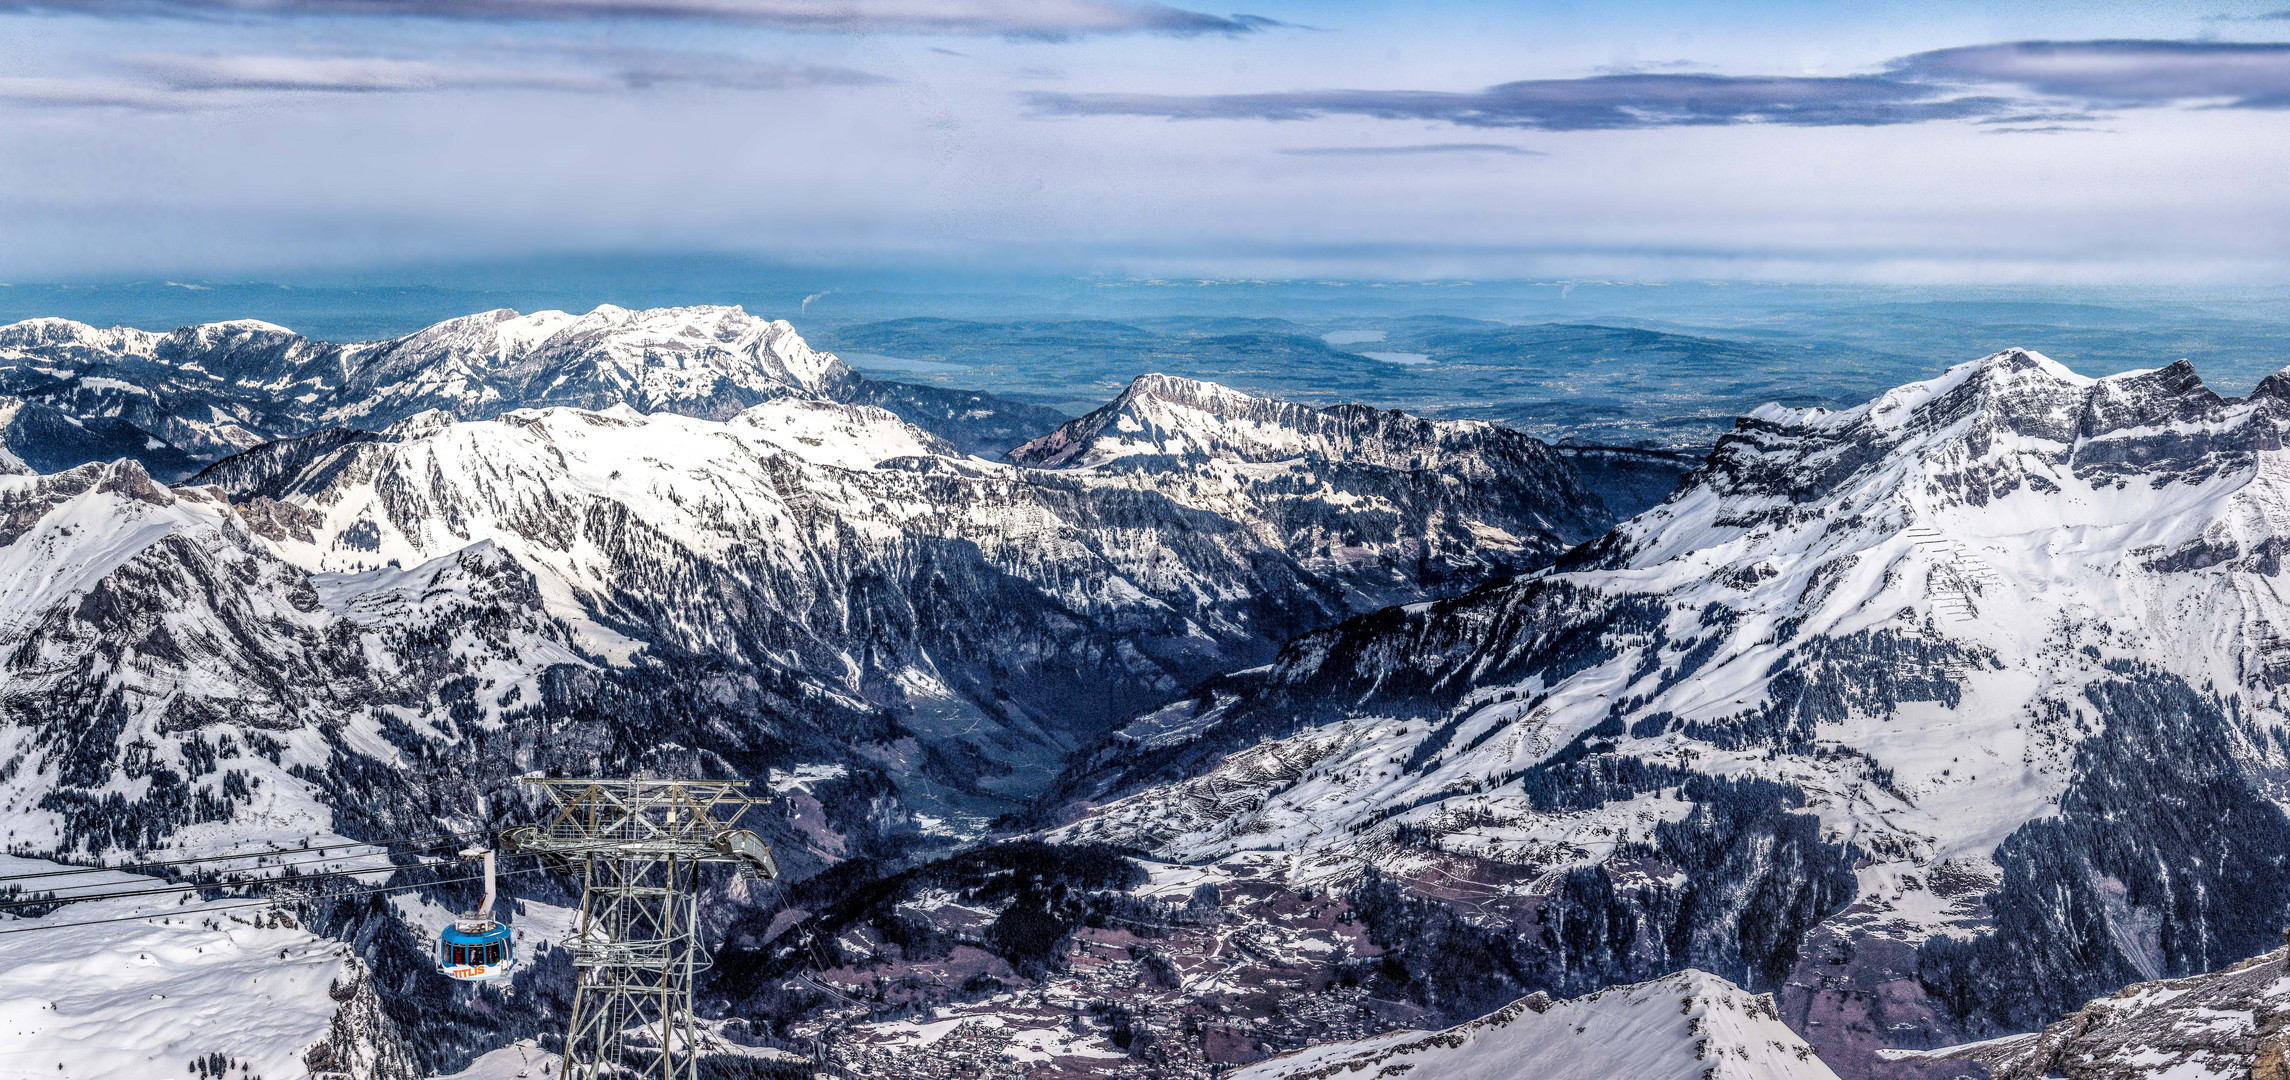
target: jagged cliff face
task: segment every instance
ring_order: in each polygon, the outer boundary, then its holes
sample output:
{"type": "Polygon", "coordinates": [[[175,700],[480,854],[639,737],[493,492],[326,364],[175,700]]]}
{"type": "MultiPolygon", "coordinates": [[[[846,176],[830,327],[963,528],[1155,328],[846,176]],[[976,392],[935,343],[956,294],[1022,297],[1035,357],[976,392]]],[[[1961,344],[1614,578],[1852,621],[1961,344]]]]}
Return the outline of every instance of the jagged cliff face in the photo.
{"type": "Polygon", "coordinates": [[[2290,476],[2279,449],[2290,411],[2278,376],[2245,400],[2217,398],[2184,366],[2094,381],[2015,349],[1840,413],[1761,409],[1664,503],[1532,579],[1361,618],[1292,643],[1272,666],[1208,684],[1195,699],[1135,721],[1060,783],[1074,820],[1055,836],[1129,843],[1188,860],[1271,846],[1332,877],[1372,860],[1434,893],[1458,891],[1518,930],[1510,977],[1555,986],[1628,978],[1691,963],[1782,994],[1784,1010],[1844,1075],[1868,1075],[1873,1045],[1917,1045],[2041,1024],[2084,998],[2139,976],[2197,972],[2253,951],[2284,919],[2282,773],[2279,555],[2290,476]]]}
{"type": "Polygon", "coordinates": [[[343,973],[328,986],[327,998],[340,1006],[327,1027],[326,1037],[304,1052],[303,1063],[313,1077],[337,1075],[357,1080],[416,1080],[424,1074],[395,1022],[388,1016],[369,972],[356,959],[345,959],[343,973]]]}

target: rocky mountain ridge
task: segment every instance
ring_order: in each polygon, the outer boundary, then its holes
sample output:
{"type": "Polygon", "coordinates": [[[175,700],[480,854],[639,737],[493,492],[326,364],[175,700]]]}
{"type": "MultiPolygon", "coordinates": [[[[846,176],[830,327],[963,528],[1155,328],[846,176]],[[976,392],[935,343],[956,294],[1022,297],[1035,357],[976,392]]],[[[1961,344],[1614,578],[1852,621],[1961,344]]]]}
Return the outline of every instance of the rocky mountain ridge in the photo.
{"type": "Polygon", "coordinates": [[[893,409],[976,450],[994,454],[1063,420],[1053,411],[972,392],[864,379],[831,355],[811,349],[786,321],[760,319],[733,305],[635,310],[605,304],[587,313],[491,311],[451,319],[397,339],[344,345],[314,340],[256,319],[209,323],[162,333],[44,318],[0,327],[0,441],[44,471],[130,456],[162,479],[175,480],[205,464],[260,444],[334,428],[377,429],[431,409],[473,420],[530,407],[630,408],[721,419],[766,400],[786,395],[866,402],[893,409]]]}
{"type": "Polygon", "coordinates": [[[2290,1077],[2290,981],[2284,966],[2290,950],[2277,950],[2207,974],[2128,986],[2106,998],[2096,1000],[2040,1031],[1929,1051],[1891,1051],[1883,1056],[1895,1061],[1945,1067],[1969,1062],[1985,1066],[1992,1080],[2028,1080],[2061,1075],[2100,1080],[2274,1080],[2290,1077]]]}
{"type": "Polygon", "coordinates": [[[426,413],[369,436],[323,436],[266,447],[201,475],[222,485],[281,556],[314,573],[342,573],[423,564],[479,542],[496,544],[536,577],[547,610],[576,631],[583,651],[623,664],[642,651],[825,678],[853,700],[917,711],[923,721],[972,733],[957,741],[924,733],[932,752],[970,757],[976,776],[1056,766],[1066,744],[1219,669],[1265,660],[1279,640],[1345,615],[1539,565],[1601,525],[1600,509],[1536,443],[1457,455],[1421,471],[1353,462],[1351,450],[1272,463],[1210,458],[1184,469],[1014,468],[967,457],[883,410],[789,397],[761,404],[722,422],[665,414],[541,409],[471,423],[426,413]],[[968,617],[988,597],[995,620],[968,617]]]}
{"type": "MultiPolygon", "coordinates": [[[[9,849],[24,856],[125,858],[240,845],[405,845],[482,830],[528,813],[510,779],[531,771],[743,775],[770,793],[772,812],[756,816],[791,874],[955,845],[1039,788],[1076,746],[1213,672],[1267,661],[1283,639],[1352,614],[1534,569],[1610,525],[1611,515],[1548,447],[1499,428],[1354,409],[1316,411],[1155,376],[1103,413],[1115,431],[1144,415],[1188,451],[1025,466],[977,457],[978,439],[1006,438],[1023,417],[975,394],[907,395],[853,379],[784,328],[731,309],[641,313],[602,309],[588,316],[486,314],[371,347],[316,344],[261,323],[218,324],[160,336],[43,322],[7,328],[15,372],[51,380],[44,403],[17,409],[78,430],[105,415],[134,433],[182,419],[217,447],[328,419],[373,424],[262,442],[171,488],[133,458],[48,471],[0,457],[0,801],[12,815],[9,849]],[[930,425],[843,396],[932,411],[930,425]]],[[[468,904],[467,883],[409,868],[416,893],[391,906],[323,887],[298,910],[372,973],[352,1028],[398,1032],[389,1052],[338,1039],[327,1060],[454,1068],[492,1043],[537,1034],[561,1011],[562,971],[538,964],[509,987],[515,1009],[428,994],[424,912],[468,904]]],[[[512,889],[530,913],[567,900],[537,878],[512,889]]]]}

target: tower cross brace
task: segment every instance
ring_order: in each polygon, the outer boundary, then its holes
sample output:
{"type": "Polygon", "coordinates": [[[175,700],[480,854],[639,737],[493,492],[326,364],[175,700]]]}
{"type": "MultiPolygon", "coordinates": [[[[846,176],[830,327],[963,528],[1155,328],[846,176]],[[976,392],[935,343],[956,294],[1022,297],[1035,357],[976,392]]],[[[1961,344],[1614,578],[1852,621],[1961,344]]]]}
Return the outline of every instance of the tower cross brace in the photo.
{"type": "Polygon", "coordinates": [[[578,980],[558,1080],[695,1080],[698,1065],[693,979],[706,966],[698,929],[697,864],[729,861],[751,880],[771,880],[779,875],[769,848],[754,832],[736,826],[751,804],[742,781],[526,777],[521,782],[540,789],[552,805],[540,825],[508,829],[502,836],[508,849],[555,857],[578,867],[583,880],[582,906],[574,946],[578,980]]]}

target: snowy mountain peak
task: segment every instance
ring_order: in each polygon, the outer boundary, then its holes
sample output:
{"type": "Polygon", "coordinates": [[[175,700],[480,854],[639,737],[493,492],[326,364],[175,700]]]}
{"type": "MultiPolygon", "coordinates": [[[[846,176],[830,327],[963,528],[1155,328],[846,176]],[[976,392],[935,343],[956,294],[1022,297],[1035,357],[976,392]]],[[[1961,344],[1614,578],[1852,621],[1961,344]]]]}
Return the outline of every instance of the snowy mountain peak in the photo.
{"type": "Polygon", "coordinates": [[[266,341],[277,344],[307,340],[286,327],[256,319],[223,320],[181,327],[162,333],[120,326],[101,328],[64,318],[40,317],[0,326],[0,355],[11,349],[48,349],[70,346],[93,351],[89,357],[149,359],[162,348],[181,352],[266,341]]]}
{"type": "Polygon", "coordinates": [[[1348,404],[1322,408],[1249,395],[1214,383],[1151,373],[1137,378],[1124,392],[1106,405],[1010,452],[1012,462],[1038,468],[1091,467],[1136,457],[1271,462],[1310,458],[1351,458],[1399,468],[1426,468],[1455,452],[1497,441],[1518,442],[1525,438],[1477,421],[1429,421],[1403,413],[1348,404]]]}
{"type": "Polygon", "coordinates": [[[443,409],[464,420],[484,419],[526,408],[632,409],[724,420],[763,402],[785,397],[872,405],[887,409],[966,450],[992,457],[1067,420],[1063,413],[986,394],[865,379],[811,345],[786,321],[760,318],[735,305],[632,309],[603,304],[587,312],[493,310],[458,316],[391,339],[342,345],[309,339],[269,323],[249,319],[185,327],[164,334],[124,328],[100,329],[62,319],[36,319],[0,327],[0,397],[19,397],[27,406],[0,420],[0,444],[41,472],[134,456],[162,478],[176,479],[256,445],[334,428],[376,431],[425,410],[443,409]]]}
{"type": "Polygon", "coordinates": [[[1046,468],[1095,465],[1134,453],[1165,452],[1170,440],[1159,436],[1162,422],[1174,420],[1179,412],[1199,414],[1201,420],[1246,412],[1251,402],[1264,401],[1213,383],[1152,373],[1137,377],[1120,395],[1096,410],[1010,452],[1010,460],[1023,465],[1046,468]]]}
{"type": "Polygon", "coordinates": [[[1969,407],[1985,407],[2029,394],[2064,393],[2091,386],[2098,381],[2078,374],[2038,352],[2014,347],[1948,368],[1939,377],[1899,386],[1858,407],[1843,410],[1791,409],[1770,403],[1750,412],[1750,419],[1783,427],[1839,429],[1862,425],[1885,431],[1917,426],[1918,419],[1929,420],[1935,406],[1953,410],[1969,407]]]}
{"type": "Polygon", "coordinates": [[[424,438],[450,429],[459,421],[452,413],[442,409],[428,409],[391,424],[380,433],[386,439],[402,441],[424,438]]]}
{"type": "Polygon", "coordinates": [[[1835,1080],[1835,1075],[1783,1021],[1771,995],[1748,993],[1721,978],[1691,968],[1666,977],[1556,1002],[1539,992],[1481,1018],[1438,1032],[1404,1031],[1310,1047],[1267,1060],[1233,1074],[1234,1080],[1327,1080],[1355,1076],[1382,1077],[1408,1075],[1445,1080],[1506,1080],[1527,1076],[1547,1080],[1835,1080]]]}
{"type": "Polygon", "coordinates": [[[511,309],[500,309],[447,320],[385,345],[421,353],[439,349],[474,357],[489,356],[497,366],[520,363],[552,350],[573,349],[657,363],[690,362],[693,353],[728,374],[740,374],[743,363],[812,391],[840,365],[832,356],[811,350],[785,320],[766,320],[750,315],[742,307],[709,305],[636,310],[605,303],[580,316],[553,309],[523,315],[511,309]]]}
{"type": "Polygon", "coordinates": [[[100,358],[129,357],[149,358],[165,335],[124,327],[100,328],[64,318],[42,317],[0,326],[0,361],[86,361],[100,358]]]}
{"type": "Polygon", "coordinates": [[[515,408],[568,405],[597,411],[622,402],[646,412],[671,411],[722,419],[769,398],[786,394],[817,395],[850,372],[835,356],[811,349],[786,321],[758,319],[736,306],[704,306],[635,310],[604,304],[581,316],[549,310],[524,316],[506,308],[448,320],[399,339],[350,348],[345,359],[344,387],[366,392],[344,395],[324,416],[327,422],[353,426],[371,425],[371,418],[426,406],[448,408],[469,419],[515,408]]]}
{"type": "Polygon", "coordinates": [[[215,339],[258,335],[279,336],[299,336],[289,328],[258,319],[244,318],[203,323],[179,329],[174,333],[190,338],[211,340],[215,339]]]}

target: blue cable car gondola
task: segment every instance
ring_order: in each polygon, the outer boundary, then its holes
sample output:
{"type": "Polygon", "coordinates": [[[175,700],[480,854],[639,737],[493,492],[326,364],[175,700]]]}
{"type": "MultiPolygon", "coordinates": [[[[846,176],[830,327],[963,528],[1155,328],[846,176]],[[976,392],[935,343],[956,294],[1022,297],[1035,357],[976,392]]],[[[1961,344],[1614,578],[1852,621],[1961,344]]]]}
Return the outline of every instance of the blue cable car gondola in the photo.
{"type": "Polygon", "coordinates": [[[495,855],[490,849],[470,849],[460,853],[464,859],[481,859],[484,867],[484,893],[480,906],[466,917],[458,919],[440,933],[438,960],[440,973],[459,981],[483,981],[507,977],[516,961],[511,929],[492,919],[492,910],[495,899],[495,855]]]}

